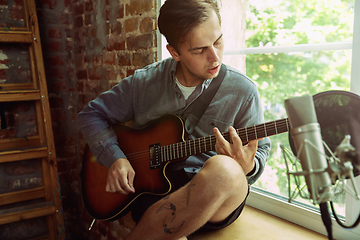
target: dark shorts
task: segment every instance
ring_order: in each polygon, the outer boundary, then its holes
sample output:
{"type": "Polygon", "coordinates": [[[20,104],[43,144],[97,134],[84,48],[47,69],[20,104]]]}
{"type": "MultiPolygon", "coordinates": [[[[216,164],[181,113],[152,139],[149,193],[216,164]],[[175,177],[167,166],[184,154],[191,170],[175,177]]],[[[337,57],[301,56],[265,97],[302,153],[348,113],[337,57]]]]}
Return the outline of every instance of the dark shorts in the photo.
{"type": "MultiPolygon", "coordinates": [[[[164,196],[146,195],[142,195],[134,201],[132,205],[131,212],[132,217],[135,222],[138,223],[145,212],[151,205],[160,200],[164,196]]],[[[229,225],[235,221],[240,215],[243,210],[249,191],[248,191],[247,195],[244,201],[240,204],[238,208],[233,211],[225,220],[219,223],[212,223],[208,222],[202,227],[197,231],[208,231],[221,229],[229,225]]],[[[178,189],[185,185],[185,184],[191,180],[188,176],[184,171],[176,171],[167,174],[172,184],[174,190],[178,189]]]]}

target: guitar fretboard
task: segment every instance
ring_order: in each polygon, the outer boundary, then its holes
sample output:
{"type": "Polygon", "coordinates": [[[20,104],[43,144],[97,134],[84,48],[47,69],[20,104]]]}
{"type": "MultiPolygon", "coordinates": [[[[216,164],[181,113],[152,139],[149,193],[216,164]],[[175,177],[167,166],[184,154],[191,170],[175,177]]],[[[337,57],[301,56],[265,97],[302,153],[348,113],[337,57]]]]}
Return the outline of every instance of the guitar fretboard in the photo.
{"type": "MultiPolygon", "coordinates": [[[[160,158],[161,163],[165,163],[169,161],[187,157],[193,155],[215,150],[216,138],[213,134],[212,136],[203,137],[173,144],[160,147],[158,150],[157,154],[160,158]]],[[[286,132],[290,129],[289,124],[288,117],[284,119],[278,120],[257,125],[240,129],[236,129],[236,131],[243,143],[246,143],[250,141],[267,137],[275,135],[286,132]]],[[[230,141],[230,134],[231,133],[227,132],[223,134],[224,138],[230,141]]]]}

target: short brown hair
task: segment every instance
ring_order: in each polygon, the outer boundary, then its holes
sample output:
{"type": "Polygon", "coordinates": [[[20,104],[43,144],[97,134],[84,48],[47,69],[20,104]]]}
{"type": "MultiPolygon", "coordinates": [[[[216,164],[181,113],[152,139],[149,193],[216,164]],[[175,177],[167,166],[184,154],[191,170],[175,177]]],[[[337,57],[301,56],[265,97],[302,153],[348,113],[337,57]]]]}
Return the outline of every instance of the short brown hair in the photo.
{"type": "Polygon", "coordinates": [[[219,20],[219,24],[221,25],[220,11],[216,0],[166,0],[162,6],[160,10],[158,21],[158,25],[160,33],[164,35],[170,45],[176,49],[178,49],[178,47],[190,31],[197,26],[208,19],[211,15],[212,10],[215,12],[219,20]]]}

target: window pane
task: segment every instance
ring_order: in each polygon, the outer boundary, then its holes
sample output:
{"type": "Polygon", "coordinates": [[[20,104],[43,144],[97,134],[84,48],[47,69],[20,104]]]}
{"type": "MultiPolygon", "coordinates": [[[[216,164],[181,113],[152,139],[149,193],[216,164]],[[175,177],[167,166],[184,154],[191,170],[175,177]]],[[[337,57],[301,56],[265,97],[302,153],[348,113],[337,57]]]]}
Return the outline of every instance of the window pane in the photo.
{"type": "MultiPolygon", "coordinates": [[[[321,43],[345,41],[352,41],[354,12],[354,0],[344,1],[310,0],[276,1],[248,0],[246,18],[245,47],[280,46],[289,45],[321,43]]],[[[307,94],[313,95],[317,93],[329,90],[350,90],[351,60],[351,50],[334,50],[330,51],[304,52],[261,54],[246,54],[246,74],[255,81],[258,86],[264,106],[265,121],[270,121],[288,117],[287,116],[284,106],[284,100],[291,97],[307,94]]],[[[271,137],[272,148],[265,172],[255,185],[273,193],[288,197],[288,180],[285,162],[280,145],[290,150],[287,132],[276,136],[271,137]]],[[[333,201],[338,202],[336,209],[338,214],[344,215],[345,209],[345,194],[341,194],[333,201]]],[[[296,197],[298,201],[310,203],[300,197],[296,197]]],[[[292,176],[292,191],[294,191],[294,181],[292,176]]],[[[307,194],[307,188],[303,189],[307,194]]]]}
{"type": "Polygon", "coordinates": [[[246,32],[246,47],[270,46],[302,44],[347,41],[352,41],[354,7],[355,0],[336,0],[332,1],[324,0],[297,0],[289,1],[283,0],[277,1],[255,0],[248,0],[246,20],[247,29],[246,32]]]}

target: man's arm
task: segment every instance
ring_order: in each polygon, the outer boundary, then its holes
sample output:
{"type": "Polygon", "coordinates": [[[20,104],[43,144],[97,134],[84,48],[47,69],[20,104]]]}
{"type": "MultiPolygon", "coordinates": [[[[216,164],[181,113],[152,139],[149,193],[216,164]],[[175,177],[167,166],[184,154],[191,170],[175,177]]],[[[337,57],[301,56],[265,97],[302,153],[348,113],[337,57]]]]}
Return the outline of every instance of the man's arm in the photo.
{"type": "Polygon", "coordinates": [[[131,90],[130,81],[125,81],[125,78],[122,82],[110,90],[103,93],[98,97],[90,102],[78,115],[78,125],[86,142],[89,146],[91,151],[97,160],[99,164],[104,165],[109,169],[106,191],[115,192],[128,193],[134,191],[133,186],[133,181],[135,173],[131,165],[124,154],[119,147],[116,134],[112,128],[112,124],[119,122],[124,122],[132,118],[131,90]]]}

